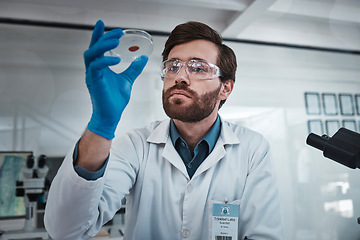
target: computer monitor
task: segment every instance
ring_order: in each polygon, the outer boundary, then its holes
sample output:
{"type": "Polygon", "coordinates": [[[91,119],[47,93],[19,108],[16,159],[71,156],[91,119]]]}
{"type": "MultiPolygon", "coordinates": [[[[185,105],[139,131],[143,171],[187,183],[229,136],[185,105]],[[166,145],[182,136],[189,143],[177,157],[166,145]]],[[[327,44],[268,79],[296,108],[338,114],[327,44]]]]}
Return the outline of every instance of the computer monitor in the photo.
{"type": "Polygon", "coordinates": [[[0,152],[0,220],[6,219],[25,218],[25,206],[24,197],[16,197],[16,181],[20,181],[23,180],[22,172],[22,168],[26,166],[27,157],[33,153],[31,152],[0,152]]]}

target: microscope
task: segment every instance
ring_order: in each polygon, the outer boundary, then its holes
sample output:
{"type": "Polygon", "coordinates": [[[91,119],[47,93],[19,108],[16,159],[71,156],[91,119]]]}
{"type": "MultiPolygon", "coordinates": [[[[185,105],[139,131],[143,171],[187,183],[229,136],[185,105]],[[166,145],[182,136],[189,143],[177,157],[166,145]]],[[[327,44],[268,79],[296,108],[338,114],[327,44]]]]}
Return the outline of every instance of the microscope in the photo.
{"type": "Polygon", "coordinates": [[[319,136],[313,133],[310,133],[307,138],[306,143],[311,146],[316,148],[322,151],[324,156],[348,167],[353,169],[360,168],[360,134],[356,132],[349,130],[345,128],[341,128],[331,137],[325,135],[319,136]]]}
{"type": "Polygon", "coordinates": [[[18,239],[30,239],[35,238],[48,239],[49,237],[45,229],[38,229],[36,225],[37,221],[37,204],[39,197],[43,194],[45,186],[45,178],[49,169],[46,165],[46,155],[41,155],[36,163],[33,155],[28,155],[26,165],[22,170],[23,177],[23,181],[17,181],[16,185],[17,187],[16,192],[16,196],[20,197],[24,197],[25,201],[26,212],[25,219],[25,225],[23,229],[16,231],[10,231],[6,232],[1,236],[3,240],[18,239]]]}
{"type": "MultiPolygon", "coordinates": [[[[356,132],[349,130],[345,128],[341,128],[331,137],[325,135],[319,136],[313,133],[310,133],[307,138],[306,143],[311,146],[316,148],[322,151],[324,156],[348,167],[353,169],[360,168],[360,134],[356,132]]],[[[360,224],[360,216],[357,220],[358,224],[360,224]]]]}

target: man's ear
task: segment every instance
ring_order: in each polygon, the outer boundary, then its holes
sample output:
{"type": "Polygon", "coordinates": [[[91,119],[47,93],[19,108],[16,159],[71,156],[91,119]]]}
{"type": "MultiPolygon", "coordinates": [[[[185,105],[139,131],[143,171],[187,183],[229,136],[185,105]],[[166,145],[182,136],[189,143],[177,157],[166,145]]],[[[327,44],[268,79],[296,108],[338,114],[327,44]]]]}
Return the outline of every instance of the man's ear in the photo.
{"type": "Polygon", "coordinates": [[[234,86],[234,81],[230,79],[223,82],[222,81],[222,86],[219,94],[219,98],[220,100],[224,100],[228,98],[232,91],[234,86]]]}

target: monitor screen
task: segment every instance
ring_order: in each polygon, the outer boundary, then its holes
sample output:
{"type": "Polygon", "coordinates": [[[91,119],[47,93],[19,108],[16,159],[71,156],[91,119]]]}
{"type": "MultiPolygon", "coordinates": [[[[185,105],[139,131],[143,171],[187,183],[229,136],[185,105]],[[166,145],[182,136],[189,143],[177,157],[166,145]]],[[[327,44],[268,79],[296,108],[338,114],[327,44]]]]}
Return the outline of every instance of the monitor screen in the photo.
{"type": "Polygon", "coordinates": [[[0,219],[24,218],[25,214],[25,208],[24,197],[16,197],[16,181],[23,180],[22,172],[22,168],[26,166],[26,162],[28,155],[32,155],[32,152],[0,152],[0,219]]]}

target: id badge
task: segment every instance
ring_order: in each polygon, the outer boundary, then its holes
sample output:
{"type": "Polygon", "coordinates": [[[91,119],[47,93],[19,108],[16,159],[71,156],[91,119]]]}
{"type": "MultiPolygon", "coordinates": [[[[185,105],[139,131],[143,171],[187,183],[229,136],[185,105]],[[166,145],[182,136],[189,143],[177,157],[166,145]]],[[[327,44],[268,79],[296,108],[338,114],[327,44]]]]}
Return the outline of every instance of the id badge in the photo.
{"type": "Polygon", "coordinates": [[[238,240],[238,227],[239,209],[239,205],[237,201],[230,203],[226,200],[224,202],[214,201],[212,204],[212,240],[238,240]]]}

